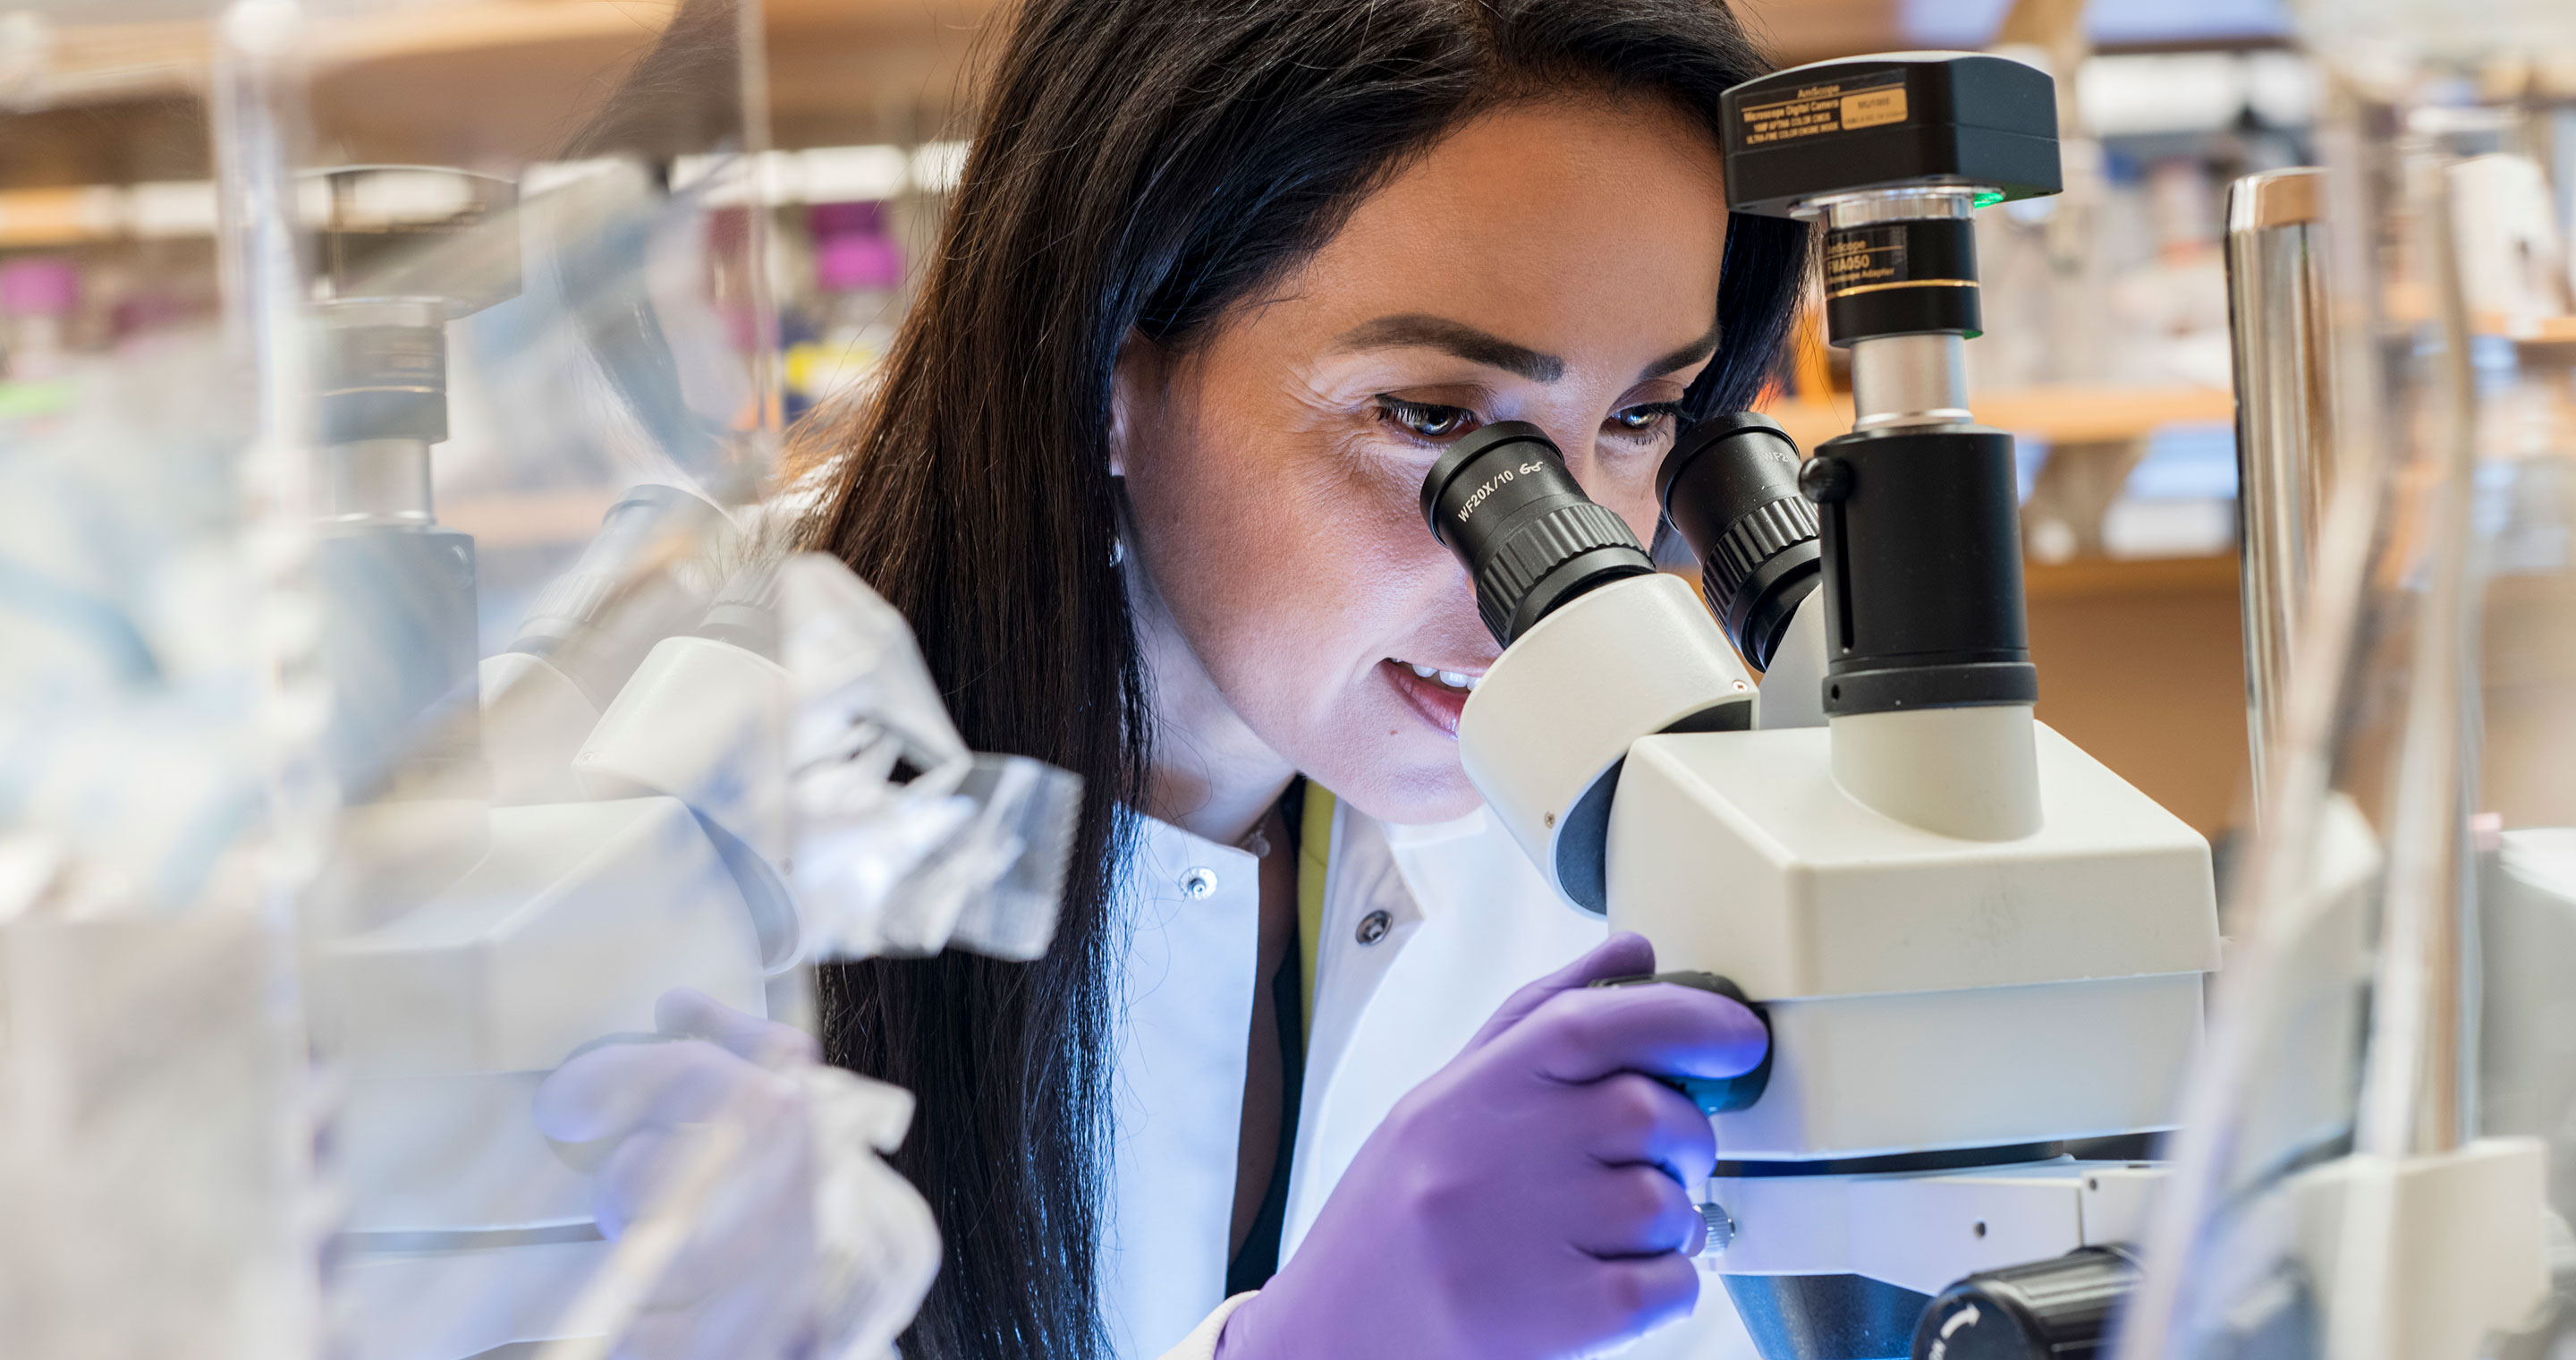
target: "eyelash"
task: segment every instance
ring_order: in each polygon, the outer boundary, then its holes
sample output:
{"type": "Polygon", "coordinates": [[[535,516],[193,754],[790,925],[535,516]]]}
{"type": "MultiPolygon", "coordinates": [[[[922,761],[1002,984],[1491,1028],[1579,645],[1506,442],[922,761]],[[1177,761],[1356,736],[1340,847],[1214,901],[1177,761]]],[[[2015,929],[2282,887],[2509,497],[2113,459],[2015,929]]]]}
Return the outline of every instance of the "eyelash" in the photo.
{"type": "Polygon", "coordinates": [[[1466,433],[1483,424],[1469,409],[1449,405],[1416,402],[1380,395],[1376,399],[1380,419],[1414,439],[1432,442],[1448,441],[1466,433]],[[1440,425],[1449,424],[1449,428],[1425,430],[1416,425],[1440,425]]]}
{"type": "MultiPolygon", "coordinates": [[[[1377,397],[1379,418],[1415,440],[1431,443],[1448,442],[1484,424],[1468,409],[1451,405],[1408,401],[1383,394],[1377,397]],[[1416,426],[1443,426],[1427,430],[1416,426]]],[[[1663,424],[1679,416],[1678,402],[1655,402],[1624,408],[1612,414],[1609,422],[1620,437],[1641,438],[1660,434],[1663,424]],[[1642,424],[1627,424],[1630,419],[1642,420],[1642,424]]]]}
{"type": "Polygon", "coordinates": [[[1636,405],[1613,413],[1611,420],[1624,434],[1640,438],[1660,434],[1667,424],[1678,422],[1681,407],[1678,402],[1666,401],[1636,405]],[[1641,418],[1644,423],[1637,425],[1626,425],[1623,419],[1628,417],[1641,418]]]}

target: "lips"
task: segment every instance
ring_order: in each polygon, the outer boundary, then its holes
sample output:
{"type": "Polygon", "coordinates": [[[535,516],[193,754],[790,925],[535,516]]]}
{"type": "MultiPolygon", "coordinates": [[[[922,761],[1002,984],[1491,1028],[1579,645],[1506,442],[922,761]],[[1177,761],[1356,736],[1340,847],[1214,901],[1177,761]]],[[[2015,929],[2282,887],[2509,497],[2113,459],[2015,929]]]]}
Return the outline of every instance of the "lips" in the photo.
{"type": "Polygon", "coordinates": [[[1454,738],[1468,696],[1483,679],[1482,672],[1455,671],[1389,658],[1378,664],[1398,692],[1434,727],[1454,738]]]}

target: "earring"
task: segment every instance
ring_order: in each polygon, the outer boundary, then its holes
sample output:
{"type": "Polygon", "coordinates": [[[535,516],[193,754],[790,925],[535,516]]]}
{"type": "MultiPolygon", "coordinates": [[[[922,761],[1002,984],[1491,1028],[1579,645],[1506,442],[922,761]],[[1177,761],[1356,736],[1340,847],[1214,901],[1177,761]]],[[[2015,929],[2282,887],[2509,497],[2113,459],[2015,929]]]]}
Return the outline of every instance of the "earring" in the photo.
{"type": "Polygon", "coordinates": [[[1125,559],[1123,537],[1113,530],[1111,549],[1109,556],[1110,564],[1114,567],[1122,565],[1125,559]]]}

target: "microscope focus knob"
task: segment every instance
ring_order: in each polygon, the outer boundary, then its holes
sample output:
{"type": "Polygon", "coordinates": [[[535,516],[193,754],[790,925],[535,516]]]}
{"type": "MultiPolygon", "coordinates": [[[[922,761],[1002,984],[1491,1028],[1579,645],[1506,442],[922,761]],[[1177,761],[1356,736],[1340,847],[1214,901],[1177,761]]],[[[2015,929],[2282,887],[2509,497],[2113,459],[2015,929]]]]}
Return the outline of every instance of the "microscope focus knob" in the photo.
{"type": "MultiPolygon", "coordinates": [[[[1596,988],[1633,986],[1659,983],[1685,986],[1721,995],[1747,1008],[1762,1025],[1767,1039],[1763,1055],[1756,1067],[1732,1078],[1677,1078],[1666,1082],[1690,1098],[1703,1114],[1713,1116],[1751,1108],[1766,1090],[1773,1066],[1773,1051],[1767,1040],[1771,1032],[1768,1014],[1762,1006],[1751,1001],[1739,986],[1724,976],[1698,971],[1676,971],[1645,975],[1620,976],[1597,980],[1588,985],[1596,988]]],[[[1727,1234],[1733,1233],[1730,1219],[1727,1234]]]]}
{"type": "Polygon", "coordinates": [[[1848,499],[1854,489],[1856,479],[1852,466],[1847,460],[1828,454],[1820,454],[1807,462],[1801,469],[1798,480],[1799,489],[1808,501],[1818,505],[1836,503],[1848,499]]]}
{"type": "Polygon", "coordinates": [[[1916,1327],[1913,1360],[2064,1360],[2109,1354],[2118,1313],[2137,1284],[2136,1263],[2120,1248],[2086,1247],[2058,1258],[1969,1275],[1937,1296],[1916,1327]]]}

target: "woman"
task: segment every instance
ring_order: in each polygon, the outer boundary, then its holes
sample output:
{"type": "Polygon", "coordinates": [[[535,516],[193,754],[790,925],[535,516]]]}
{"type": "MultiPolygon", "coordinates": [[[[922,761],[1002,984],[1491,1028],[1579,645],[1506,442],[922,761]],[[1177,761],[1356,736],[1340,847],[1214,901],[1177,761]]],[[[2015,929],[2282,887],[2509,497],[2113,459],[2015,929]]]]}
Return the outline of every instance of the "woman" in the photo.
{"type": "Polygon", "coordinates": [[[964,957],[835,966],[822,981],[827,1055],[919,1094],[917,1131],[896,1160],[937,1209],[949,1258],[904,1350],[918,1357],[1153,1355],[1178,1341],[1237,1360],[1324,1354],[1571,1354],[1689,1311],[1700,1228],[1683,1186],[1708,1170],[1706,1121],[1640,1072],[1739,1072],[1759,1057],[1758,1028],[1727,1002],[1669,987],[1586,993],[1582,981],[1650,969],[1650,953],[1553,904],[1506,839],[1481,825],[1453,743],[1463,697],[1495,653],[1461,572],[1420,525],[1415,495],[1439,448],[1483,422],[1520,418],[1545,426],[1590,494],[1651,534],[1653,469],[1683,418],[1749,404],[1786,328],[1806,258],[1802,228],[1726,214],[1718,171],[1718,92],[1766,69],[1720,0],[1029,0],[1012,22],[936,261],[869,402],[804,430],[806,456],[840,461],[820,539],[907,614],[970,742],[1054,761],[1088,780],[1073,882],[1053,955],[1032,967],[964,957]]]}

